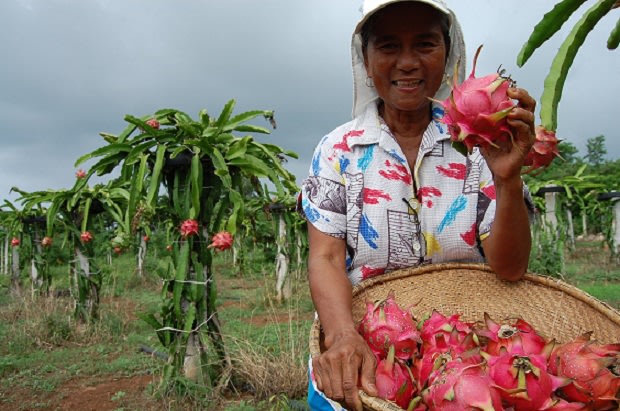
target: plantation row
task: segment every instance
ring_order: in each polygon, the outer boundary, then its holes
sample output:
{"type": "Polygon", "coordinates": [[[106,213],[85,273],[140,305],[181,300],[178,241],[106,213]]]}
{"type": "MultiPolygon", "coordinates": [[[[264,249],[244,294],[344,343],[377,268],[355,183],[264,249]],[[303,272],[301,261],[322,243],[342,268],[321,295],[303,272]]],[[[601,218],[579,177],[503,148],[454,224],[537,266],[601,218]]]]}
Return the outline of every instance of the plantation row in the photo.
{"type": "Polygon", "coordinates": [[[233,115],[234,101],[230,100],[216,119],[203,110],[196,121],[179,110],[166,109],[142,118],[126,115],[128,126],[118,136],[101,132],[106,144],[76,160],[76,168],[93,159],[94,163],[88,170],[78,169],[74,186],[70,189],[27,192],[14,188],[19,193],[18,206],[5,200],[0,217],[0,238],[3,242],[1,271],[11,275],[11,290],[16,293],[24,292],[24,272],[29,271],[29,281],[32,293],[48,295],[52,281],[50,267],[60,260],[66,263],[76,318],[82,325],[98,321],[103,269],[98,264],[111,261],[113,254],[136,253],[136,275],[143,275],[147,247],[156,239],[157,252],[170,257],[166,269],[158,273],[163,281],[163,298],[158,315],[144,315],[142,319],[153,327],[169,358],[164,370],[160,388],[167,391],[180,375],[211,388],[224,384],[230,373],[231,361],[222,338],[216,303],[217,292],[213,272],[213,253],[232,249],[236,266],[243,267],[244,249],[249,242],[276,245],[275,258],[278,277],[276,287],[280,300],[290,296],[290,282],[287,278],[290,256],[301,262],[305,239],[300,233],[303,223],[293,212],[294,194],[298,191],[294,176],[282,166],[286,158],[297,156],[275,145],[260,143],[250,135],[238,136],[242,133],[270,133],[266,128],[246,123],[260,115],[275,125],[272,112],[259,110],[233,115]],[[105,184],[88,185],[90,177],[110,174],[114,169],[121,175],[105,184]],[[207,353],[205,335],[209,336],[214,352],[207,353]]]}

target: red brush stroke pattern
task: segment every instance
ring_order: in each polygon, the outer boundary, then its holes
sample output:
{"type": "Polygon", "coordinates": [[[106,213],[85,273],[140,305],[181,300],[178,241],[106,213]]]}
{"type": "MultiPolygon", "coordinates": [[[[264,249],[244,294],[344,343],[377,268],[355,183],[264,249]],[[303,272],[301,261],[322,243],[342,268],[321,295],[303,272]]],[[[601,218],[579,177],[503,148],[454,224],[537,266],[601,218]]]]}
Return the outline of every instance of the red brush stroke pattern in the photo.
{"type": "Polygon", "coordinates": [[[476,224],[474,223],[469,231],[468,231],[464,233],[460,234],[461,238],[470,246],[474,246],[476,241],[476,224]]]}
{"type": "Polygon", "coordinates": [[[385,164],[388,169],[386,170],[380,170],[379,173],[380,175],[389,180],[398,180],[402,181],[407,184],[412,184],[412,179],[407,168],[403,165],[394,164],[387,160],[386,160],[385,164]]]}
{"type": "Polygon", "coordinates": [[[466,165],[461,163],[449,163],[447,168],[441,165],[436,167],[437,171],[442,175],[459,180],[465,180],[466,174],[466,165]]]}
{"type": "Polygon", "coordinates": [[[364,265],[361,268],[362,278],[365,279],[369,278],[374,276],[381,275],[385,272],[385,268],[375,268],[364,265]]]}
{"type": "Polygon", "coordinates": [[[342,150],[340,151],[350,152],[351,150],[348,141],[349,138],[354,137],[358,137],[364,134],[364,130],[352,130],[343,135],[341,142],[334,144],[333,148],[336,150],[342,150]]]}
{"type": "Polygon", "coordinates": [[[494,200],[496,199],[496,194],[495,185],[493,184],[491,184],[481,188],[481,190],[489,199],[494,200]]]}
{"type": "Polygon", "coordinates": [[[433,208],[433,198],[442,196],[442,192],[436,187],[428,186],[430,187],[421,187],[417,193],[419,201],[423,204],[428,208],[433,208]]]}
{"type": "Polygon", "coordinates": [[[392,200],[390,195],[381,190],[366,188],[364,188],[363,193],[363,202],[366,204],[378,204],[380,199],[388,200],[388,202],[392,200]]]}

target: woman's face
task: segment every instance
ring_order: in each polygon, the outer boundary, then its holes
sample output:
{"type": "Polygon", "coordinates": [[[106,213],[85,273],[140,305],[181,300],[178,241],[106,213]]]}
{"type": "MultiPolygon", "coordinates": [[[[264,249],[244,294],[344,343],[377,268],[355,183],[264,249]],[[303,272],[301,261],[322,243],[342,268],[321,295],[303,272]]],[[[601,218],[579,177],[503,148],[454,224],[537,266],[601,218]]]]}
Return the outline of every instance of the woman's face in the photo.
{"type": "Polygon", "coordinates": [[[428,98],[434,96],[442,82],[447,52],[438,11],[429,6],[413,2],[401,2],[387,7],[379,12],[373,18],[368,44],[364,51],[364,59],[368,76],[372,78],[377,93],[384,103],[386,109],[409,112],[428,109],[430,102],[428,98]]]}

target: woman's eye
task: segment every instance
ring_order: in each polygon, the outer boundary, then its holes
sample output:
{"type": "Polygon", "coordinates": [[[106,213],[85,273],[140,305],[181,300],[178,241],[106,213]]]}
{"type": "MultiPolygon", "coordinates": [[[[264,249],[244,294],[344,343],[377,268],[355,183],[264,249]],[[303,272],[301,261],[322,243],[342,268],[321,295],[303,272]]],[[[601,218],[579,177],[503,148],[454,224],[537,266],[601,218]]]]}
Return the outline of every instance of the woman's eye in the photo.
{"type": "Polygon", "coordinates": [[[379,48],[382,50],[393,50],[397,48],[398,46],[397,44],[393,43],[387,43],[379,45],[379,48]]]}

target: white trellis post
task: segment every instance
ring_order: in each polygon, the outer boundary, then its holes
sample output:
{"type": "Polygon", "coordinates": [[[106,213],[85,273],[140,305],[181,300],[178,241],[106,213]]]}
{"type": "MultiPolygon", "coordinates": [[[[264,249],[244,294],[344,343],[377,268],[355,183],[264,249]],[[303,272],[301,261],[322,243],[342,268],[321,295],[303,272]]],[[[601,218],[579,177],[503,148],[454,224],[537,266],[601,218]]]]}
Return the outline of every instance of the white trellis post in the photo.
{"type": "Polygon", "coordinates": [[[598,196],[598,200],[601,201],[610,200],[612,204],[612,221],[610,241],[611,254],[611,258],[620,264],[620,191],[613,191],[611,192],[605,193],[598,196]]]}
{"type": "Polygon", "coordinates": [[[573,221],[573,217],[572,212],[569,207],[566,207],[567,229],[567,233],[570,247],[573,251],[575,248],[575,238],[573,221]]]}
{"type": "Polygon", "coordinates": [[[146,258],[147,246],[147,240],[145,239],[145,235],[141,235],[139,239],[139,244],[137,256],[137,273],[139,277],[144,277],[144,263],[146,258]]]}
{"type": "Polygon", "coordinates": [[[277,251],[276,260],[276,279],[277,277],[276,285],[277,301],[280,302],[284,299],[285,300],[290,298],[292,294],[291,282],[288,274],[289,260],[287,246],[287,226],[283,214],[279,214],[278,227],[277,251]]]}
{"type": "Polygon", "coordinates": [[[613,239],[613,246],[614,254],[617,259],[620,254],[620,198],[616,198],[614,201],[614,205],[613,210],[614,210],[613,219],[613,228],[614,232],[613,239]]]}
{"type": "MultiPolygon", "coordinates": [[[[546,229],[547,227],[551,228],[553,233],[557,233],[558,222],[556,213],[558,192],[549,190],[544,193],[545,203],[545,211],[543,219],[546,229]]],[[[551,186],[546,186],[549,188],[554,188],[551,186]]]]}

